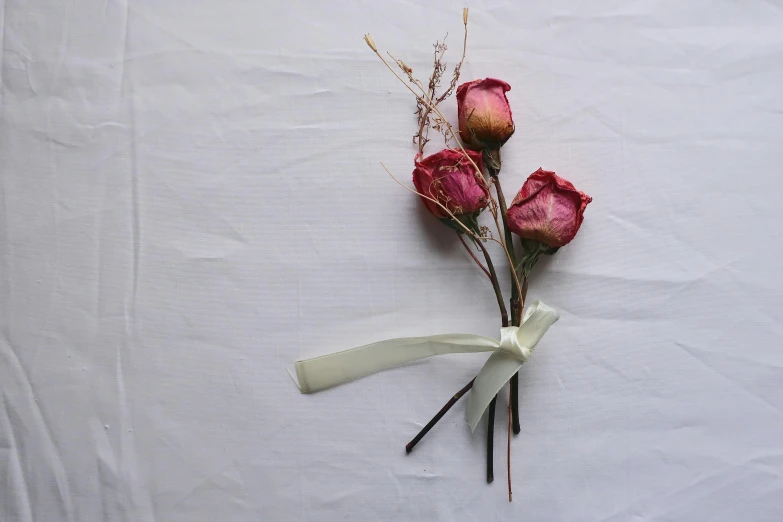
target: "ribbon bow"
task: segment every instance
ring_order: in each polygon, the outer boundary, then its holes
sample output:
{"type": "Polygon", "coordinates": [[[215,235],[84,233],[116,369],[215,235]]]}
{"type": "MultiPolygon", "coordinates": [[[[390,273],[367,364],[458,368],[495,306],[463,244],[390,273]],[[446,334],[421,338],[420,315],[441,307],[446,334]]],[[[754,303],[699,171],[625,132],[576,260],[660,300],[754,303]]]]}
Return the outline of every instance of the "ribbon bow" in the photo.
{"type": "Polygon", "coordinates": [[[366,345],[314,358],[296,361],[295,366],[299,389],[303,393],[312,393],[407,363],[432,356],[452,353],[493,352],[477,375],[470,393],[467,409],[467,420],[472,432],[492,399],[530,356],[535,347],[551,325],[559,319],[559,312],[537,300],[527,309],[520,327],[502,327],[500,340],[469,334],[447,334],[423,337],[397,338],[366,345]]]}

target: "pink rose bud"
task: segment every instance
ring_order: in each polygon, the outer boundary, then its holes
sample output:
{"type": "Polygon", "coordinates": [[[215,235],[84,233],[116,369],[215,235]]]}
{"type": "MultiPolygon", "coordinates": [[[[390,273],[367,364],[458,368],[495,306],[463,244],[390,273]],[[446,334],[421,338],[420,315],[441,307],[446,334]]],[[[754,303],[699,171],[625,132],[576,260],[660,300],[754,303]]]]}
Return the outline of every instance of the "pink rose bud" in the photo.
{"type": "Polygon", "coordinates": [[[540,169],[530,175],[514,199],[507,212],[507,219],[510,230],[523,238],[536,240],[551,247],[561,247],[570,242],[575,236],[581,225],[585,208],[592,201],[591,197],[578,190],[568,181],[558,176],[553,172],[540,169]]]}
{"type": "Polygon", "coordinates": [[[460,136],[465,146],[476,150],[491,149],[498,149],[511,137],[515,129],[512,117],[512,113],[505,93],[511,89],[510,85],[500,79],[487,78],[462,84],[457,89],[457,98],[460,136]]]}
{"type": "MultiPolygon", "coordinates": [[[[479,152],[467,151],[473,164],[462,151],[454,149],[446,149],[422,159],[420,154],[416,155],[413,182],[418,192],[439,202],[456,216],[476,214],[487,206],[489,199],[489,192],[482,173],[482,156],[479,152]],[[477,172],[473,163],[478,167],[480,172],[477,172]]],[[[451,220],[449,214],[435,202],[422,197],[423,202],[428,210],[438,218],[451,220]]]]}

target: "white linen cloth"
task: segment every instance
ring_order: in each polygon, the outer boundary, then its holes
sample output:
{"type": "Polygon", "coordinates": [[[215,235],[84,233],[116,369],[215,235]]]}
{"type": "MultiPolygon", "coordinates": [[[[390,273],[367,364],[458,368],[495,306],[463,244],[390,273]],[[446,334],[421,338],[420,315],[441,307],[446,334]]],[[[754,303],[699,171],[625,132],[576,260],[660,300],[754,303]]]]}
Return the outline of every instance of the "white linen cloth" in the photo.
{"type": "MultiPolygon", "coordinates": [[[[385,339],[459,331],[495,338],[501,325],[492,288],[452,234],[381,170],[380,161],[405,182],[413,169],[414,99],[369,50],[361,38],[366,31],[425,80],[432,62],[432,44],[448,32],[447,75],[461,51],[462,3],[431,1],[2,0],[0,17],[0,518],[3,522],[469,521],[779,521],[783,508],[783,280],[780,276],[783,177],[783,10],[779,1],[552,0],[548,2],[481,0],[472,3],[464,81],[490,76],[509,82],[516,132],[504,148],[501,182],[509,200],[537,167],[553,170],[593,197],[576,240],[536,266],[528,293],[562,313],[520,372],[521,433],[512,439],[513,504],[504,487],[506,415],[496,415],[496,483],[485,484],[485,427],[471,434],[459,404],[406,456],[404,446],[448,399],[481,370],[486,354],[458,354],[427,359],[308,396],[298,393],[284,370],[295,360],[385,339]]],[[[492,249],[507,299],[510,282],[497,248],[492,249]]],[[[433,132],[425,153],[437,152],[443,141],[433,132]]],[[[455,121],[453,97],[442,108],[455,121]]]]}

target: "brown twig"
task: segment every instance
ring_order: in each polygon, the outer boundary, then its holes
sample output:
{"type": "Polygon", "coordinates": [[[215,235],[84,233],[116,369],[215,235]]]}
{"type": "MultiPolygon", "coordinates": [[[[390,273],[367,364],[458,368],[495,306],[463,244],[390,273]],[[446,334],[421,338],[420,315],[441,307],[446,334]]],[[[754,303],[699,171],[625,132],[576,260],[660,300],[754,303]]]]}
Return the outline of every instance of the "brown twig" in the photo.
{"type": "Polygon", "coordinates": [[[512,502],[512,495],[511,472],[511,440],[512,410],[510,401],[509,402],[508,411],[508,415],[507,446],[507,471],[508,493],[509,502],[512,502]]]}
{"type": "Polygon", "coordinates": [[[461,233],[457,232],[456,233],[460,241],[473,260],[491,281],[491,276],[489,272],[483,264],[479,260],[475,255],[468,245],[464,240],[461,233]]]}
{"type": "Polygon", "coordinates": [[[459,63],[455,67],[452,80],[447,90],[442,93],[441,96],[436,99],[436,105],[438,104],[450,96],[457,84],[460,76],[460,71],[465,59],[466,53],[466,48],[468,32],[467,27],[467,14],[468,10],[466,7],[463,12],[464,31],[462,56],[459,63]]]}
{"type": "Polygon", "coordinates": [[[496,395],[489,404],[487,438],[487,458],[486,463],[487,483],[491,483],[494,481],[493,458],[494,421],[497,397],[496,395]]]}
{"type": "Polygon", "coordinates": [[[484,255],[490,274],[490,278],[497,300],[501,315],[501,320],[504,327],[508,326],[508,315],[503,296],[494,266],[492,262],[491,257],[485,247],[480,240],[475,240],[475,242],[484,255]]]}
{"type": "MultiPolygon", "coordinates": [[[[494,480],[494,472],[493,468],[494,464],[494,424],[497,395],[495,395],[489,405],[488,418],[487,443],[487,460],[486,464],[487,470],[487,482],[491,484],[494,480]]],[[[479,242],[479,245],[487,260],[488,266],[493,276],[492,280],[498,300],[501,313],[502,327],[508,327],[509,323],[508,316],[496,274],[489,255],[486,249],[479,242]]]]}
{"type": "MultiPolygon", "coordinates": [[[[513,241],[507,218],[507,205],[498,176],[500,170],[489,167],[489,173],[496,190],[503,224],[504,234],[508,252],[515,266],[517,262],[513,241]]],[[[518,389],[519,387],[519,375],[517,371],[510,380],[510,389],[511,397],[510,401],[512,416],[512,425],[514,434],[520,433],[521,429],[519,418],[518,389]]],[[[520,299],[523,288],[517,285],[512,285],[511,306],[511,318],[513,326],[520,326],[521,322],[521,315],[523,306],[520,299]]],[[[511,271],[512,277],[517,277],[516,270],[514,267],[511,271]]],[[[523,277],[524,281],[523,285],[526,285],[526,278],[523,277]]]]}
{"type": "Polygon", "coordinates": [[[514,434],[520,434],[521,428],[519,418],[518,396],[519,382],[519,373],[517,372],[510,378],[510,391],[511,397],[510,402],[510,406],[512,414],[512,423],[514,434]]]}
{"type": "MultiPolygon", "coordinates": [[[[445,69],[445,64],[441,61],[447,49],[444,36],[444,41],[434,43],[434,57],[433,70],[429,80],[427,94],[431,100],[435,97],[436,88],[440,85],[440,80],[445,69]]],[[[417,134],[414,137],[414,143],[418,138],[418,150],[421,155],[423,153],[424,147],[429,140],[428,135],[431,123],[430,115],[430,109],[424,104],[417,99],[417,111],[419,127],[417,134]]]]}
{"type": "MultiPolygon", "coordinates": [[[[513,261],[514,265],[516,265],[517,260],[513,243],[513,237],[509,228],[507,218],[507,206],[503,191],[498,176],[499,170],[488,168],[489,173],[495,187],[497,193],[504,233],[505,240],[507,249],[513,261]]],[[[512,306],[515,306],[516,310],[512,311],[512,326],[519,326],[521,315],[518,303],[518,299],[521,288],[514,285],[512,288],[512,306]],[[514,302],[515,298],[517,298],[517,302],[514,302]]],[[[516,275],[515,267],[511,268],[512,276],[516,275]]]]}
{"type": "Polygon", "coordinates": [[[472,379],[467,385],[457,392],[425,426],[406,446],[406,453],[410,453],[416,445],[449,410],[463,395],[472,388],[475,379],[472,379]]]}
{"type": "MultiPolygon", "coordinates": [[[[461,68],[465,60],[468,31],[468,8],[463,8],[463,21],[464,29],[462,54],[459,63],[455,66],[450,84],[445,91],[436,97],[436,90],[440,85],[440,81],[446,68],[443,57],[447,49],[445,36],[443,42],[436,42],[434,46],[434,56],[433,71],[428,82],[428,86],[425,92],[426,97],[436,106],[442,102],[452,94],[459,80],[461,68]]],[[[433,109],[421,100],[417,100],[417,111],[419,127],[417,134],[413,136],[415,142],[418,138],[418,147],[419,153],[423,153],[424,147],[429,140],[428,134],[431,123],[430,113],[433,109]]],[[[434,127],[442,132],[442,120],[438,119],[434,127]]],[[[447,143],[448,135],[444,133],[447,143]]],[[[410,80],[414,81],[410,74],[410,80]]]]}

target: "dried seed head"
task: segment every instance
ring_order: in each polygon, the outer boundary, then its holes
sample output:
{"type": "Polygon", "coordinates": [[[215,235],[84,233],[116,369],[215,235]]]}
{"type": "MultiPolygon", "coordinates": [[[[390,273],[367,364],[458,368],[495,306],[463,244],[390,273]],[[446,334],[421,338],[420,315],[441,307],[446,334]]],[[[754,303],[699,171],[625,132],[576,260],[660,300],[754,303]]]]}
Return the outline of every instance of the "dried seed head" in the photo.
{"type": "Polygon", "coordinates": [[[411,74],[412,72],[412,68],[407,65],[404,61],[400,60],[399,61],[399,62],[404,71],[408,74],[411,74]]]}
{"type": "Polygon", "coordinates": [[[468,21],[468,16],[469,8],[465,7],[464,9],[463,7],[463,21],[464,25],[467,25],[468,21]]]}
{"type": "Polygon", "coordinates": [[[377,48],[374,41],[370,35],[369,33],[364,35],[364,39],[367,44],[373,51],[377,53],[377,48]]]}

